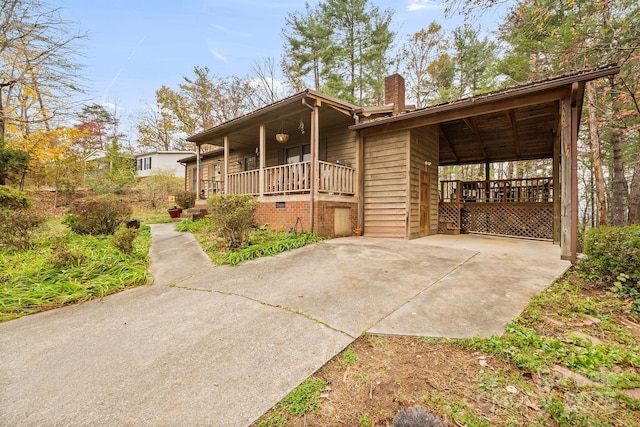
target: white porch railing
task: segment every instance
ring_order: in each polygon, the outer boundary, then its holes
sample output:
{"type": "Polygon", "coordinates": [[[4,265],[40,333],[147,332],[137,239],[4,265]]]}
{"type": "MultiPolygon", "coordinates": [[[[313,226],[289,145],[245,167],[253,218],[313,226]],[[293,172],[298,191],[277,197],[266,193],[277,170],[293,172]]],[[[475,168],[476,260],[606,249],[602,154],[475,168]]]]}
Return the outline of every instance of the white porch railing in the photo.
{"type": "Polygon", "coordinates": [[[251,170],[242,172],[229,174],[227,175],[228,183],[227,190],[229,194],[248,194],[257,195],[260,193],[259,188],[259,170],[251,170]]]}
{"type": "Polygon", "coordinates": [[[356,176],[355,169],[342,165],[320,161],[319,164],[319,184],[318,191],[323,193],[349,195],[355,194],[355,182],[356,176]]]}

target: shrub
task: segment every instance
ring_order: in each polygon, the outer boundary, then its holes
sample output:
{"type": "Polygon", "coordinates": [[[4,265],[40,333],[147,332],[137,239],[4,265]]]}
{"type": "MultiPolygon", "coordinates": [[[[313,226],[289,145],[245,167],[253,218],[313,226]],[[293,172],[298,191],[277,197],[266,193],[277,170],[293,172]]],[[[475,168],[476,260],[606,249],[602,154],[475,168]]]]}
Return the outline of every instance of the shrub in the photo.
{"type": "Polygon", "coordinates": [[[63,222],[75,232],[80,234],[101,235],[99,234],[109,235],[114,233],[120,224],[129,219],[133,211],[130,205],[122,199],[114,196],[98,196],[74,200],[69,210],[69,214],[63,222]]]}
{"type": "Polygon", "coordinates": [[[135,187],[142,193],[142,198],[150,203],[152,207],[155,207],[159,201],[166,201],[168,196],[180,191],[184,186],[184,178],[175,177],[171,171],[161,170],[153,173],[151,176],[140,179],[138,185],[135,187]]]}
{"type": "Polygon", "coordinates": [[[133,243],[139,233],[139,229],[123,226],[122,226],[113,234],[113,243],[115,247],[119,249],[122,253],[127,254],[131,254],[134,248],[133,243]]]}
{"type": "Polygon", "coordinates": [[[188,209],[195,206],[196,197],[196,193],[192,191],[181,191],[176,193],[175,198],[176,204],[184,209],[188,209]]]}
{"type": "Polygon", "coordinates": [[[591,229],[586,234],[584,244],[584,252],[588,257],[581,262],[581,267],[591,271],[597,275],[599,279],[608,283],[614,282],[621,274],[628,276],[632,282],[637,283],[640,279],[640,224],[626,227],[604,227],[591,229]]]}
{"type": "Polygon", "coordinates": [[[246,195],[220,194],[211,196],[208,201],[209,211],[214,227],[230,248],[236,248],[241,246],[247,242],[250,229],[254,224],[254,218],[257,205],[257,200],[254,196],[246,195]]]}
{"type": "Polygon", "coordinates": [[[32,246],[33,238],[37,230],[44,222],[46,218],[43,214],[30,207],[30,200],[23,192],[4,186],[0,186],[0,228],[0,245],[17,250],[24,250],[28,249],[32,246]]]}
{"type": "Polygon", "coordinates": [[[0,209],[20,210],[27,209],[30,205],[30,201],[25,193],[10,187],[2,185],[0,185],[0,209]]]}

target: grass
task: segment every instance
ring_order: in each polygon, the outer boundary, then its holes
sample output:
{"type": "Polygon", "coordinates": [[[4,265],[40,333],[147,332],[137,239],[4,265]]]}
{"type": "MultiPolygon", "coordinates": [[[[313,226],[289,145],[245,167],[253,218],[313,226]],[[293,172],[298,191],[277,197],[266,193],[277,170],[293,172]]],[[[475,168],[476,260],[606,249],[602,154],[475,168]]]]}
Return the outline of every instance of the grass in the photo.
{"type": "Polygon", "coordinates": [[[52,221],[32,250],[23,251],[12,251],[0,249],[0,321],[11,320],[25,315],[95,298],[100,298],[126,288],[146,284],[148,279],[148,252],[151,242],[150,229],[144,226],[134,242],[134,251],[130,254],[124,254],[112,245],[112,236],[89,236],[72,233],[52,221]]]}
{"type": "Polygon", "coordinates": [[[322,400],[320,394],[326,388],[327,384],[324,380],[316,378],[308,378],[286,396],[270,414],[268,417],[260,421],[256,426],[261,427],[283,426],[286,425],[286,414],[301,417],[310,412],[315,412],[320,407],[322,400]]]}
{"type": "Polygon", "coordinates": [[[640,425],[640,400],[628,396],[629,389],[640,389],[640,343],[636,323],[635,331],[628,326],[634,315],[635,299],[621,298],[615,286],[585,278],[579,270],[573,270],[532,299],[523,313],[506,326],[503,336],[452,340],[424,337],[418,338],[369,336],[351,345],[311,377],[327,378],[333,391],[312,415],[307,414],[305,420],[281,410],[282,401],[256,425],[271,417],[278,420],[278,426],[297,425],[366,425],[373,419],[375,425],[383,425],[391,420],[401,401],[404,405],[422,404],[452,425],[477,426],[623,426],[640,425]],[[558,367],[568,370],[592,382],[581,386],[574,377],[558,374],[558,367]],[[354,396],[369,395],[360,404],[354,396]],[[377,379],[372,388],[362,382],[377,379]],[[384,386],[385,392],[370,394],[384,386]],[[430,358],[431,369],[424,368],[430,358]]]}
{"type": "Polygon", "coordinates": [[[205,252],[215,265],[237,265],[243,262],[261,257],[273,256],[286,251],[295,249],[322,240],[315,235],[309,233],[293,234],[260,228],[252,230],[249,236],[249,244],[240,248],[229,250],[222,239],[218,237],[213,228],[212,223],[208,218],[194,221],[181,221],[176,224],[176,230],[182,232],[190,232],[194,235],[205,252]]]}

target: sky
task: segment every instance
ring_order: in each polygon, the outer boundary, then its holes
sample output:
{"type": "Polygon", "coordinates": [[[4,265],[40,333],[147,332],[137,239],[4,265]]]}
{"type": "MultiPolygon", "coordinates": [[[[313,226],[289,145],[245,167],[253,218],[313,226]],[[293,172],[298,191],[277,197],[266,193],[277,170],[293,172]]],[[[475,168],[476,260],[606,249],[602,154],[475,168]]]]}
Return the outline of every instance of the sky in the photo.
{"type": "MultiPolygon", "coordinates": [[[[212,0],[52,0],[53,5],[61,7],[62,18],[70,22],[70,29],[87,34],[87,39],[79,43],[82,56],[78,60],[84,67],[80,74],[88,91],[87,102],[113,106],[117,105],[119,115],[125,123],[135,121],[136,114],[146,106],[154,104],[155,91],[164,85],[175,89],[184,76],[192,76],[194,66],[207,66],[215,76],[247,76],[253,63],[271,57],[279,61],[283,43],[281,34],[285,17],[290,12],[304,9],[305,1],[212,0]]],[[[392,26],[398,34],[397,40],[425,28],[434,20],[447,29],[451,30],[462,23],[461,17],[445,19],[442,6],[435,0],[370,0],[370,4],[395,11],[392,26]]],[[[486,31],[496,27],[500,20],[498,14],[485,13],[480,23],[486,31]]]]}

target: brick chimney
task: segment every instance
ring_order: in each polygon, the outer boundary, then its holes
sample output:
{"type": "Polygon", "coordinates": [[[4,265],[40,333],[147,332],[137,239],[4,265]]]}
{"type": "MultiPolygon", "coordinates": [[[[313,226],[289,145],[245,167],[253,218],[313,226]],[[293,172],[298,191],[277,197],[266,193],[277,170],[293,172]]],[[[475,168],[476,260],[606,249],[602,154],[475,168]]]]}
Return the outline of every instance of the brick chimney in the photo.
{"type": "Polygon", "coordinates": [[[405,112],[405,80],[400,74],[395,73],[385,78],[385,104],[387,105],[394,104],[393,114],[396,115],[405,112]]]}

